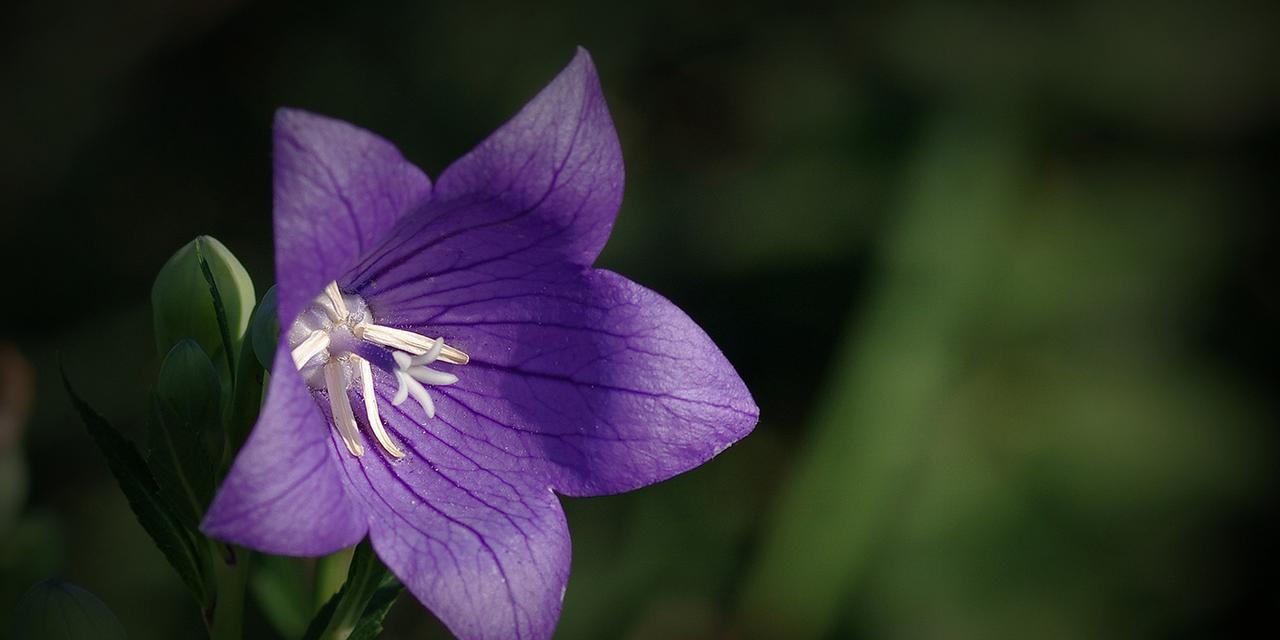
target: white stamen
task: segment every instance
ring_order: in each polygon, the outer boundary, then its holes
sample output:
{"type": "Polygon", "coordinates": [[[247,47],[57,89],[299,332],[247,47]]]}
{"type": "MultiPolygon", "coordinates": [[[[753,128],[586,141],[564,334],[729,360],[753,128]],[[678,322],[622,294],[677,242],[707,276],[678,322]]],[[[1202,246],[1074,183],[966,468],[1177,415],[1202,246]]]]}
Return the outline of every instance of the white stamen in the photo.
{"type": "MultiPolygon", "coordinates": [[[[427,355],[440,340],[434,340],[406,330],[369,323],[362,323],[354,326],[353,331],[358,338],[383,346],[407,352],[413,356],[427,355]]],[[[452,364],[463,365],[469,361],[469,355],[453,347],[446,345],[441,345],[441,349],[438,355],[438,359],[452,364]]]]}
{"type": "Polygon", "coordinates": [[[412,395],[422,408],[428,419],[435,417],[435,408],[431,397],[423,386],[403,371],[396,371],[395,375],[400,386],[392,403],[397,405],[403,402],[406,396],[412,395]]]}
{"type": "Polygon", "coordinates": [[[415,366],[407,369],[406,372],[411,377],[420,382],[433,385],[450,385],[458,382],[458,377],[453,374],[437,371],[425,366],[415,366]]]}
{"type": "Polygon", "coordinates": [[[441,336],[433,339],[408,330],[373,324],[369,306],[358,295],[344,295],[336,282],[330,282],[295,321],[288,333],[292,360],[311,390],[327,394],[332,420],[332,425],[350,453],[358,457],[365,455],[366,445],[348,393],[350,385],[358,383],[369,430],[387,456],[398,459],[406,457],[408,448],[402,446],[381,418],[372,361],[355,353],[367,348],[350,345],[348,331],[358,339],[387,350],[395,361],[393,374],[398,385],[390,403],[398,406],[411,397],[418,403],[427,419],[436,418],[436,407],[427,386],[455,384],[459,376],[426,366],[438,362],[459,365],[467,364],[470,359],[466,353],[445,343],[441,336]]]}
{"type": "Polygon", "coordinates": [[[296,368],[300,370],[306,364],[314,357],[321,352],[328,348],[330,341],[328,333],[322,330],[317,330],[311,332],[305,340],[292,350],[292,357],[296,368]]]}
{"type": "Polygon", "coordinates": [[[359,439],[358,430],[350,400],[346,392],[346,383],[342,364],[336,360],[332,360],[324,367],[324,376],[331,409],[336,428],[351,454],[358,457],[363,456],[364,448],[359,439]]]}
{"type": "Polygon", "coordinates": [[[334,322],[340,322],[346,319],[349,315],[349,311],[341,292],[335,282],[331,282],[326,286],[324,293],[333,309],[327,311],[332,311],[331,318],[334,322]]]}
{"type": "Polygon", "coordinates": [[[360,373],[361,391],[369,424],[377,440],[387,453],[396,458],[403,458],[406,454],[397,447],[386,430],[380,418],[377,406],[377,399],[374,388],[373,372],[369,361],[361,357],[352,355],[351,359],[357,363],[360,373]]]}

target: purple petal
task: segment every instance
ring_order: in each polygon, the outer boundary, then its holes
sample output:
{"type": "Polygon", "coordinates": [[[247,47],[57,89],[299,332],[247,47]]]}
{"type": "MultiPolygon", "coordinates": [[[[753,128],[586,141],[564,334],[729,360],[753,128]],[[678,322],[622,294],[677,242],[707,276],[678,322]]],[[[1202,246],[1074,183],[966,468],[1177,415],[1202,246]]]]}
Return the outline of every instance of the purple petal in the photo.
{"type": "Polygon", "coordinates": [[[256,425],[219,490],[200,528],[210,537],[274,554],[310,556],[325,555],[358,542],[368,530],[365,515],[349,497],[328,420],[322,415],[312,394],[295,369],[286,343],[277,352],[266,402],[256,425]]]}
{"type": "Polygon", "coordinates": [[[385,456],[369,433],[364,416],[359,417],[367,453],[359,459],[348,455],[345,466],[352,486],[365,499],[370,517],[370,536],[377,554],[402,582],[459,637],[465,640],[550,637],[558,618],[569,568],[570,548],[566,522],[556,497],[526,461],[475,435],[464,421],[470,415],[442,397],[441,412],[454,416],[428,419],[412,401],[395,407],[387,400],[394,395],[395,384],[385,372],[376,372],[383,421],[408,457],[395,461],[385,456]]]}
{"type": "Polygon", "coordinates": [[[274,130],[274,228],[280,319],[287,324],[326,284],[339,278],[394,225],[404,213],[430,196],[431,185],[426,175],[405,160],[392,144],[370,132],[347,123],[298,110],[284,109],[277,111],[274,130]]]}
{"type": "Polygon", "coordinates": [[[402,299],[399,291],[362,290],[377,314],[425,335],[440,336],[471,355],[471,364],[448,369],[461,378],[456,385],[431,390],[465,408],[470,418],[440,410],[443,420],[466,420],[470,434],[544,461],[544,474],[557,490],[568,495],[594,495],[626,491],[671,477],[701,464],[750,432],[759,412],[743,382],[709,337],[687,316],[663,297],[610,272],[566,267],[536,267],[525,252],[470,270],[456,271],[420,282],[421,298],[416,301],[402,299]]]}
{"type": "Polygon", "coordinates": [[[623,168],[619,143],[590,56],[581,48],[570,64],[510,121],[445,171],[437,181],[431,206],[416,211],[389,235],[389,243],[372,254],[350,279],[360,286],[378,282],[384,289],[422,275],[410,263],[423,252],[448,252],[462,245],[470,261],[532,244],[549,259],[586,266],[592,263],[608,238],[622,198],[623,168]]]}

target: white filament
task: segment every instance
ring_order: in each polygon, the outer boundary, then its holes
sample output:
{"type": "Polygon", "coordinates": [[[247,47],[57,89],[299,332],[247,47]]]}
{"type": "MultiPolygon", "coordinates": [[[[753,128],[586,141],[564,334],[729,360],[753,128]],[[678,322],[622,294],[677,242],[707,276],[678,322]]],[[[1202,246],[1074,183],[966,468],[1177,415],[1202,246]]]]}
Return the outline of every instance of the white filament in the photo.
{"type": "Polygon", "coordinates": [[[350,400],[346,391],[347,386],[342,364],[335,359],[326,364],[324,368],[324,376],[331,409],[336,428],[351,454],[358,457],[363,456],[364,448],[359,439],[358,430],[350,400]]]}
{"type": "MultiPolygon", "coordinates": [[[[408,353],[415,356],[427,354],[440,342],[406,330],[369,323],[360,323],[353,328],[353,333],[358,337],[369,342],[408,353]]],[[[469,360],[469,355],[455,348],[441,344],[437,357],[441,360],[454,364],[466,364],[469,360]]]]}
{"type": "Polygon", "coordinates": [[[300,369],[318,354],[328,348],[330,341],[328,333],[321,330],[317,330],[310,333],[305,340],[293,349],[291,354],[296,368],[300,369]]]}
{"type": "MultiPolygon", "coordinates": [[[[364,320],[369,317],[367,305],[358,297],[345,298],[335,282],[330,282],[314,302],[311,311],[300,316],[291,335],[307,334],[305,338],[293,347],[291,355],[296,368],[300,371],[320,355],[326,356],[316,364],[321,365],[323,389],[327,393],[335,428],[351,454],[360,458],[365,451],[348,391],[349,385],[358,379],[369,428],[382,449],[393,458],[403,458],[407,455],[392,438],[380,416],[371,361],[346,350],[332,351],[331,331],[350,331],[355,338],[389,349],[396,365],[393,373],[398,385],[391,403],[397,406],[412,396],[429,419],[436,416],[435,405],[426,387],[450,385],[459,381],[456,375],[427,367],[436,361],[459,365],[469,363],[469,355],[445,343],[442,337],[432,339],[407,330],[373,324],[364,320]]],[[[321,383],[313,373],[304,376],[312,386],[321,383]]]]}
{"type": "Polygon", "coordinates": [[[331,320],[336,323],[345,320],[349,315],[349,311],[344,300],[341,292],[335,282],[330,282],[325,288],[324,293],[332,308],[325,311],[330,311],[331,320]]]}
{"type": "Polygon", "coordinates": [[[379,443],[387,453],[396,458],[403,458],[406,454],[395,445],[381,420],[377,406],[377,399],[374,388],[373,372],[369,361],[358,356],[352,355],[352,359],[357,363],[359,369],[362,395],[369,425],[379,443]]]}

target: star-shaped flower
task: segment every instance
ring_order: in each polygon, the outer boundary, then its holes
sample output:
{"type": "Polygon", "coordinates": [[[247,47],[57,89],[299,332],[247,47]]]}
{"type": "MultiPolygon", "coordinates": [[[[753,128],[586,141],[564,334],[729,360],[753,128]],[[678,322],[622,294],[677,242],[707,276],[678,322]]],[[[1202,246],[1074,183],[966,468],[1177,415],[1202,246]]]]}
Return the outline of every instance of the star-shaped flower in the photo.
{"type": "Polygon", "coordinates": [[[571,63],[509,122],[445,171],[434,185],[387,141],[349,124],[292,109],[278,112],[274,132],[274,221],[279,317],[284,328],[262,414],[207,514],[202,529],[211,536],[276,554],[312,556],[333,552],[370,536],[375,552],[416,597],[461,638],[548,638],[559,616],[571,556],[566,522],[556,494],[587,496],[630,491],[696,467],[749,433],[759,412],[741,379],[707,335],[668,300],[614,273],[591,268],[612,227],[623,193],[623,169],[619,145],[590,56],[581,48],[571,63]]]}

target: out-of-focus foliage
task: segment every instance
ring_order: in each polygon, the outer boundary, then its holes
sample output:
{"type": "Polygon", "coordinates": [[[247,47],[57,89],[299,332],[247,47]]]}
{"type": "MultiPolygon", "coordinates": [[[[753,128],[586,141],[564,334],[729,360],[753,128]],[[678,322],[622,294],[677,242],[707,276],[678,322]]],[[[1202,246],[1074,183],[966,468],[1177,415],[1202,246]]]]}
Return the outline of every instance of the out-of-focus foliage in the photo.
{"type": "Polygon", "coordinates": [[[47,580],[34,585],[19,601],[16,605],[8,636],[15,640],[124,640],[126,635],[117,618],[105,604],[91,593],[74,585],[55,580],[47,580]]]}
{"type": "MultiPolygon", "coordinates": [[[[1276,603],[1275,430],[1277,366],[1275,271],[1275,153],[1280,129],[1279,10],[1273,3],[954,3],[914,0],[877,6],[726,3],[289,2],[23,2],[5,22],[4,86],[22,88],[0,104],[0,186],[7,206],[0,227],[9,312],[0,317],[0,340],[16,342],[34,365],[35,400],[14,465],[2,461],[3,495],[27,495],[0,534],[0,626],[32,583],[58,574],[93,591],[116,612],[132,639],[199,637],[202,615],[133,517],[58,387],[58,353],[90,401],[137,442],[145,439],[145,398],[162,362],[151,337],[147,288],[175,246],[206,232],[225,240],[259,283],[271,283],[269,128],[273,109],[284,104],[338,116],[384,134],[433,175],[491,131],[583,45],[593,52],[622,140],[629,175],[624,209],[600,263],[667,294],[702,324],[739,368],[763,410],[758,432],[701,470],[629,495],[565,502],[574,536],[574,563],[559,638],[928,638],[1222,636],[1266,620],[1276,603]]],[[[281,616],[313,574],[307,562],[282,560],[254,576],[245,637],[271,638],[306,621],[281,616]]],[[[387,618],[387,637],[446,637],[443,628],[405,597],[387,618]]]]}

